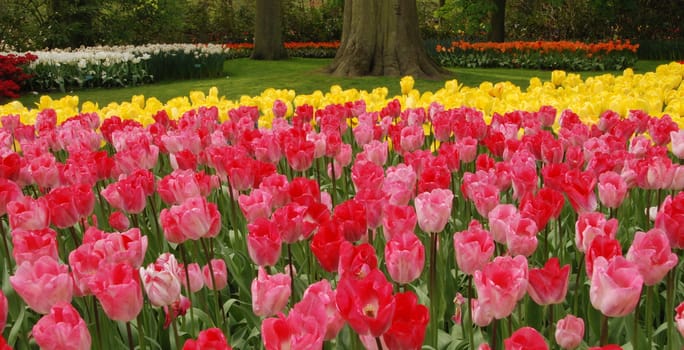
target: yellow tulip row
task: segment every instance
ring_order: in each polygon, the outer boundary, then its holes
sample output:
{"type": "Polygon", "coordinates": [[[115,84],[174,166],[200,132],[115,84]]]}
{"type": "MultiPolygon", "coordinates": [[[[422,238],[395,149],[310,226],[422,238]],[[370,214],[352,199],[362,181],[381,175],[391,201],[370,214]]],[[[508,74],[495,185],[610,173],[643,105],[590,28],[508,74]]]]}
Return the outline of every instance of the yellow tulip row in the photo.
{"type": "Polygon", "coordinates": [[[642,110],[653,116],[667,115],[684,128],[684,65],[674,62],[659,67],[653,72],[638,74],[628,68],[620,75],[607,74],[582,79],[580,75],[563,71],[552,71],[549,81],[536,77],[531,79],[529,87],[525,90],[509,82],[484,82],[476,87],[464,86],[454,79],[445,82],[444,87],[436,91],[421,92],[415,89],[413,77],[403,77],[400,82],[402,96],[389,96],[387,87],[379,87],[371,91],[360,91],[356,89],[346,89],[334,84],[327,92],[319,91],[306,95],[297,95],[294,90],[267,89],[257,96],[244,96],[238,100],[229,100],[220,95],[217,88],[211,88],[206,94],[202,91],[191,91],[188,96],[176,97],[164,103],[154,97],[134,96],[128,101],[101,106],[89,101],[80,102],[78,96],[69,96],[56,100],[43,95],[35,108],[29,108],[16,101],[0,106],[0,116],[19,114],[23,123],[32,124],[40,110],[51,108],[56,110],[59,123],[79,113],[97,112],[102,119],[116,115],[124,119],[134,119],[146,125],[154,122],[153,116],[163,108],[173,118],[178,118],[186,111],[203,106],[215,106],[219,108],[221,118],[227,118],[227,110],[243,105],[258,106],[261,112],[260,126],[269,127],[273,116],[272,107],[275,100],[280,99],[288,105],[288,115],[293,114],[294,106],[308,104],[316,108],[363,99],[369,111],[380,111],[391,99],[398,99],[404,108],[426,108],[433,102],[438,102],[449,108],[467,106],[479,109],[489,118],[494,113],[504,113],[517,110],[534,111],[545,105],[552,105],[559,111],[570,109],[579,115],[585,123],[595,123],[602,112],[612,110],[624,116],[632,109],[642,110]]]}

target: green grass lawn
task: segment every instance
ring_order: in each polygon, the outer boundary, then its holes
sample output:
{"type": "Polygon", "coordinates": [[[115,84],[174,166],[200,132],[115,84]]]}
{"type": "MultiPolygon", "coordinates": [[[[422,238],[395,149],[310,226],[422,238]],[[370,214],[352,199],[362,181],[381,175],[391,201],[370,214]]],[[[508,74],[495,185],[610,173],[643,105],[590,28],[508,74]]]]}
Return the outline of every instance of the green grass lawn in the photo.
{"type": "MultiPolygon", "coordinates": [[[[78,95],[81,102],[89,100],[104,106],[111,102],[129,101],[133,95],[143,95],[147,97],[156,97],[163,102],[175,97],[188,95],[189,91],[198,90],[207,92],[210,87],[217,86],[220,95],[232,100],[238,100],[242,95],[255,96],[267,88],[292,89],[298,94],[308,94],[318,90],[325,92],[333,85],[340,85],[344,90],[353,88],[369,91],[377,87],[388,87],[391,97],[400,93],[399,77],[369,77],[347,78],[334,77],[324,73],[324,68],[333,60],[329,59],[314,59],[294,58],[284,61],[257,61],[244,58],[225,61],[224,67],[225,77],[213,79],[161,82],[147,85],[123,88],[94,89],[46,94],[55,99],[67,95],[78,95]]],[[[477,86],[484,81],[498,82],[509,81],[524,88],[528,86],[530,78],[538,77],[544,80],[550,79],[551,71],[520,69],[481,68],[449,68],[454,77],[446,80],[455,79],[467,86],[477,86]]],[[[444,86],[445,79],[437,81],[416,80],[415,88],[421,91],[435,91],[444,86]]],[[[634,68],[635,72],[640,73],[654,70],[658,65],[667,61],[639,61],[634,68]]],[[[27,106],[33,106],[39,99],[39,94],[26,94],[18,100],[27,106]]],[[[622,74],[622,71],[603,71],[599,72],[579,72],[583,78],[604,74],[622,74]]]]}

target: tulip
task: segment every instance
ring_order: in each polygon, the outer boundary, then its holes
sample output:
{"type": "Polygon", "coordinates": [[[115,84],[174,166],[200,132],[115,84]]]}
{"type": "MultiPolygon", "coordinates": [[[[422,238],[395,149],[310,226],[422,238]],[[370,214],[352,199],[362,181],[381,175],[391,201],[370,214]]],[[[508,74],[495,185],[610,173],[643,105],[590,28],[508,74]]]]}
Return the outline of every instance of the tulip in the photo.
{"type": "Polygon", "coordinates": [[[32,334],[41,349],[50,350],[59,350],[63,349],[78,350],[89,350],[91,346],[91,337],[86,323],[81,317],[76,309],[66,302],[61,302],[56,304],[51,308],[49,313],[41,318],[32,328],[32,334]]]}
{"type": "Polygon", "coordinates": [[[192,294],[198,291],[204,286],[204,279],[203,272],[198,263],[192,263],[187,265],[187,269],[185,266],[179,265],[179,279],[181,283],[184,287],[188,288],[187,284],[188,279],[190,284],[189,290],[192,294]],[[186,273],[186,269],[187,271],[187,276],[186,273]]]}
{"type": "Polygon", "coordinates": [[[479,222],[473,220],[469,226],[468,230],[455,233],[453,238],[456,262],[460,270],[466,274],[471,275],[476,271],[482,269],[493,256],[495,247],[494,242],[489,232],[483,230],[479,222]]]}
{"type": "MultiPolygon", "coordinates": [[[[299,310],[301,308],[303,313],[307,312],[304,308],[305,305],[309,311],[317,308],[322,307],[322,324],[326,325],[324,340],[331,340],[335,338],[345,324],[345,321],[340,314],[336,305],[336,291],[332,290],[329,280],[324,279],[309,285],[305,291],[301,302],[297,303],[294,308],[299,310]]],[[[316,312],[310,311],[311,315],[316,312]]]]}
{"type": "Polygon", "coordinates": [[[340,246],[345,240],[343,234],[336,223],[329,222],[320,226],[316,234],[314,234],[310,244],[310,247],[316,258],[316,259],[323,269],[329,272],[336,272],[339,266],[340,246]]]}
{"type": "Polygon", "coordinates": [[[537,304],[542,305],[558,304],[564,301],[568,289],[570,265],[566,265],[561,268],[557,257],[551,257],[542,268],[529,269],[529,281],[527,290],[529,295],[537,304]]]}
{"type": "Polygon", "coordinates": [[[107,317],[115,321],[128,322],[136,318],[142,309],[143,305],[143,297],[139,273],[129,264],[124,262],[115,264],[102,264],[88,285],[100,303],[107,317]]]}
{"type": "Polygon", "coordinates": [[[197,339],[188,339],[183,345],[182,350],[232,350],[223,332],[218,328],[210,328],[200,331],[197,339]]]}
{"type": "Polygon", "coordinates": [[[268,318],[263,321],[261,327],[261,335],[266,350],[279,350],[290,349],[313,350],[321,349],[323,345],[323,338],[325,330],[319,319],[310,314],[306,314],[293,310],[286,318],[283,314],[279,314],[277,318],[268,318]]]}
{"type": "Polygon", "coordinates": [[[598,189],[599,199],[603,205],[609,208],[618,208],[627,196],[627,183],[620,175],[612,171],[611,171],[600,174],[599,178],[598,189]]]}
{"type": "Polygon", "coordinates": [[[563,349],[570,350],[577,348],[581,343],[584,336],[585,327],[583,319],[582,319],[570,314],[559,320],[556,325],[555,336],[556,343],[563,349]]]}
{"type": "Polygon", "coordinates": [[[280,257],[282,245],[282,240],[276,226],[270,221],[263,218],[259,218],[253,223],[247,225],[248,229],[247,242],[248,253],[253,262],[260,266],[274,266],[280,257]]]}
{"type": "Polygon", "coordinates": [[[373,269],[364,277],[359,279],[349,276],[342,278],[338,284],[336,299],[337,305],[341,315],[349,324],[352,329],[360,335],[370,335],[374,337],[379,337],[389,329],[396,309],[396,302],[392,293],[392,284],[387,281],[381,271],[373,269]]]}
{"type": "Polygon", "coordinates": [[[382,339],[387,345],[387,349],[406,350],[420,349],[424,341],[425,333],[429,320],[429,312],[427,307],[418,303],[417,296],[411,292],[395,294],[396,308],[392,322],[391,327],[383,334],[382,339]]]}
{"type": "Polygon", "coordinates": [[[4,329],[6,324],[8,312],[8,301],[1,289],[0,292],[0,330],[4,329]]]}
{"type": "Polygon", "coordinates": [[[478,270],[474,272],[473,280],[477,291],[479,303],[491,311],[492,315],[497,319],[501,319],[506,317],[511,314],[517,303],[526,293],[528,281],[528,268],[527,259],[523,256],[519,255],[515,257],[497,257],[491,262],[484,266],[483,270],[478,270]]]}
{"type": "Polygon", "coordinates": [[[9,277],[9,281],[12,287],[30,308],[41,314],[47,314],[50,310],[50,308],[60,302],[71,302],[73,291],[73,280],[69,272],[69,266],[60,263],[52,257],[48,256],[42,256],[34,262],[26,261],[19,265],[13,275],[9,277]]]}
{"type": "Polygon", "coordinates": [[[255,315],[262,317],[267,317],[275,315],[282,311],[286,305],[291,294],[291,279],[290,275],[281,273],[269,276],[263,267],[259,267],[258,276],[253,280],[251,285],[252,301],[252,309],[255,315]]]}
{"type": "Polygon", "coordinates": [[[13,249],[12,253],[17,265],[21,265],[25,261],[32,263],[43,256],[47,256],[51,257],[55,260],[59,260],[57,244],[57,232],[49,228],[38,230],[26,230],[18,228],[11,231],[13,249]]]}
{"type": "Polygon", "coordinates": [[[170,305],[180,298],[181,284],[179,277],[179,266],[174,256],[166,252],[166,256],[161,257],[155,262],[148,265],[147,268],[140,268],[140,277],[147,296],[153,306],[160,307],[170,305]]]}
{"type": "Polygon", "coordinates": [[[202,274],[204,282],[208,289],[215,290],[220,290],[224,289],[227,285],[228,272],[225,261],[222,259],[211,259],[210,263],[204,266],[202,270],[202,274]]]}
{"type": "Polygon", "coordinates": [[[203,197],[194,197],[184,201],[183,203],[162,210],[159,216],[159,220],[164,231],[164,235],[169,242],[180,244],[187,240],[197,240],[204,237],[208,238],[215,237],[219,232],[221,228],[221,215],[216,204],[209,202],[203,197]]]}
{"type": "Polygon", "coordinates": [[[602,257],[598,257],[594,262],[594,267],[591,280],[590,293],[590,300],[593,307],[602,312],[605,316],[612,317],[621,317],[626,315],[634,310],[639,300],[643,284],[643,280],[636,265],[621,256],[616,256],[609,261],[602,257]]]}
{"type": "Polygon", "coordinates": [[[43,197],[36,199],[27,196],[23,196],[14,201],[9,202],[6,209],[8,214],[10,227],[13,229],[21,228],[27,230],[41,230],[49,227],[50,217],[49,205],[47,199],[43,197]]]}
{"type": "Polygon", "coordinates": [[[548,350],[549,348],[545,341],[544,337],[536,330],[530,327],[523,327],[513,332],[510,337],[504,340],[504,350],[548,350]]]}
{"type": "Polygon", "coordinates": [[[616,218],[606,219],[604,214],[599,212],[587,212],[579,215],[576,223],[575,242],[579,251],[584,252],[589,249],[594,238],[599,235],[606,236],[610,238],[615,238],[618,226],[618,222],[616,218]]]}
{"type": "Polygon", "coordinates": [[[448,220],[451,214],[453,195],[451,191],[446,189],[436,189],[429,192],[425,192],[418,195],[415,199],[415,204],[416,214],[419,226],[424,232],[433,233],[441,232],[445,227],[448,220]]]}
{"type": "Polygon", "coordinates": [[[392,239],[387,242],[385,249],[385,259],[388,272],[392,279],[396,282],[402,284],[406,284],[411,282],[418,278],[422,272],[425,260],[425,250],[423,245],[416,235],[411,231],[405,231],[407,232],[394,235],[392,239]]]}
{"type": "Polygon", "coordinates": [[[634,237],[632,244],[627,252],[626,259],[632,262],[637,266],[646,286],[651,286],[660,282],[670,270],[676,266],[678,261],[677,255],[671,250],[668,238],[661,229],[652,229],[647,232],[637,232],[634,237]]]}

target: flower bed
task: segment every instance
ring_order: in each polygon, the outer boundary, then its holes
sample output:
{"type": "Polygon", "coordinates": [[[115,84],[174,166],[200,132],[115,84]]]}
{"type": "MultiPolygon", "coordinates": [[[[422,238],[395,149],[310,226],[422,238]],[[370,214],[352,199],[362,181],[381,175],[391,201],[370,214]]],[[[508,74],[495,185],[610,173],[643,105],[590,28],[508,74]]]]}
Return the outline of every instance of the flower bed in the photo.
{"type": "MultiPolygon", "coordinates": [[[[334,57],[339,46],[340,42],[286,42],[284,45],[290,57],[317,58],[330,58],[334,57]]],[[[223,45],[230,49],[229,54],[229,58],[236,58],[249,57],[253,48],[253,43],[231,43],[223,45]]]]}
{"type": "Polygon", "coordinates": [[[193,79],[222,76],[223,70],[223,63],[226,57],[227,49],[219,45],[167,44],[152,44],[141,46],[90,47],[71,50],[55,50],[32,52],[38,58],[30,63],[25,71],[32,76],[26,81],[30,89],[41,91],[59,90],[63,92],[74,88],[117,87],[138,85],[156,81],[174,79],[193,79]]]}
{"type": "Polygon", "coordinates": [[[623,42],[619,41],[589,44],[585,43],[564,41],[552,42],[513,42],[495,43],[491,42],[475,43],[457,41],[446,47],[438,44],[435,50],[438,61],[444,66],[477,67],[527,68],[532,69],[559,69],[576,71],[597,70],[621,70],[631,66],[636,62],[638,45],[631,45],[629,41],[623,42]]]}
{"type": "Polygon", "coordinates": [[[293,91],[269,89],[259,96],[228,102],[213,89],[163,103],[138,96],[126,103],[100,108],[72,97],[56,101],[44,98],[32,111],[15,102],[0,107],[0,197],[4,293],[0,295],[0,347],[5,340],[16,349],[57,346],[63,340],[77,349],[119,347],[200,349],[216,343],[218,348],[321,349],[324,343],[340,349],[420,349],[423,343],[434,348],[512,348],[547,349],[551,343],[566,349],[612,343],[629,348],[681,348],[684,312],[681,268],[684,207],[682,168],[684,132],[680,126],[684,67],[676,62],[643,75],[631,73],[582,80],[559,71],[524,92],[510,84],[486,83],[471,89],[450,80],[441,91],[419,93],[408,76],[401,80],[402,94],[390,98],[382,87],[370,92],[332,88],[326,94],[296,95],[293,91]],[[626,100],[646,100],[648,110],[620,107],[626,100]],[[597,107],[598,85],[615,98],[597,107]],[[70,337],[55,336],[55,324],[69,330],[70,337]],[[580,99],[585,107],[579,112],[566,108],[580,99]]]}
{"type": "Polygon", "coordinates": [[[28,54],[20,55],[14,54],[0,55],[0,102],[6,98],[17,98],[22,84],[32,77],[24,72],[24,67],[33,61],[37,59],[37,57],[29,53],[28,54]]]}

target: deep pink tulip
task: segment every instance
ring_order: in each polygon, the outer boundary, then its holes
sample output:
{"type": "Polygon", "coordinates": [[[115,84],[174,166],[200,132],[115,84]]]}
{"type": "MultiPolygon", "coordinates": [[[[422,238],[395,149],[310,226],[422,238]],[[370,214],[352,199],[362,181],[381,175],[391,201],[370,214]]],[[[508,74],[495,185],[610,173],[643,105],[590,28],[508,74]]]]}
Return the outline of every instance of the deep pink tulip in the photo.
{"type": "Polygon", "coordinates": [[[352,180],[356,189],[367,188],[379,188],[382,184],[384,180],[384,169],[380,166],[368,160],[361,160],[357,159],[352,166],[352,180]]]}
{"type": "Polygon", "coordinates": [[[634,263],[639,270],[646,286],[651,286],[660,282],[669,271],[677,265],[678,261],[677,255],[671,250],[668,238],[662,230],[655,228],[645,232],[636,232],[632,243],[626,255],[626,259],[634,263]]]}
{"type": "Polygon", "coordinates": [[[59,260],[57,244],[57,232],[49,228],[39,230],[33,230],[15,229],[11,231],[13,249],[12,254],[17,265],[21,265],[25,261],[34,262],[43,256],[49,256],[56,260],[59,260]]]}
{"type": "Polygon", "coordinates": [[[343,317],[354,331],[361,335],[371,335],[378,338],[390,328],[396,307],[396,302],[393,295],[392,284],[388,282],[381,271],[373,269],[364,277],[359,279],[352,276],[343,276],[338,285],[336,299],[338,309],[343,317]]]}
{"type": "Polygon", "coordinates": [[[161,199],[168,205],[175,205],[183,203],[187,199],[195,197],[205,197],[209,195],[213,189],[218,186],[218,179],[214,176],[209,175],[203,172],[197,172],[190,170],[175,170],[170,174],[162,178],[157,185],[157,191],[161,199]]]}
{"type": "Polygon", "coordinates": [[[44,256],[33,262],[26,261],[19,265],[13,275],[9,277],[9,281],[13,288],[29,307],[40,314],[47,314],[52,306],[60,302],[71,302],[73,293],[73,280],[69,272],[69,267],[50,256],[44,256]]]}
{"type": "Polygon", "coordinates": [[[680,192],[675,196],[667,196],[661,205],[660,210],[656,216],[654,227],[661,229],[665,232],[673,249],[680,249],[684,248],[684,192],[680,192]]]}
{"type": "Polygon", "coordinates": [[[124,322],[128,322],[136,318],[142,309],[143,303],[142,289],[140,283],[140,277],[138,271],[129,264],[124,262],[115,264],[101,264],[93,279],[89,283],[89,287],[93,292],[100,303],[107,316],[112,320],[124,322]]]}
{"type": "Polygon", "coordinates": [[[680,334],[684,337],[684,302],[681,302],[675,309],[675,313],[674,320],[676,324],[676,326],[680,334]]]}
{"type": "Polygon", "coordinates": [[[630,313],[635,309],[640,297],[643,284],[643,280],[636,265],[621,256],[616,256],[609,261],[602,257],[598,257],[594,261],[593,273],[591,278],[590,295],[590,299],[592,306],[608,317],[621,317],[630,313]]]}
{"type": "Polygon", "coordinates": [[[391,205],[391,204],[384,207],[384,214],[382,219],[383,223],[383,234],[388,242],[394,235],[402,233],[406,231],[414,231],[417,221],[414,207],[407,205],[391,205]]]}
{"type": "Polygon", "coordinates": [[[154,191],[154,178],[151,172],[146,170],[139,170],[127,176],[122,178],[118,181],[110,184],[100,193],[111,206],[130,214],[137,214],[142,212],[146,205],[146,198],[154,191]]]}
{"type": "Polygon", "coordinates": [[[565,299],[567,293],[569,280],[570,265],[560,266],[558,257],[551,257],[545,264],[543,268],[534,268],[529,270],[529,281],[527,289],[529,295],[538,305],[546,305],[562,303],[565,299]]]}
{"type": "Polygon", "coordinates": [[[186,240],[197,240],[201,238],[208,238],[215,237],[219,232],[221,228],[221,215],[216,204],[209,202],[203,197],[194,197],[184,201],[182,204],[163,209],[160,214],[159,219],[166,238],[169,242],[178,244],[182,243],[186,240]]]}
{"type": "Polygon", "coordinates": [[[251,285],[252,303],[252,309],[255,315],[262,317],[269,317],[277,314],[283,310],[288,303],[291,293],[291,278],[289,274],[281,273],[272,275],[268,275],[264,268],[260,266],[257,277],[253,280],[251,285]]]}
{"type": "Polygon", "coordinates": [[[527,257],[533,254],[537,247],[538,241],[536,236],[538,232],[535,222],[533,220],[526,218],[520,218],[512,230],[508,232],[506,239],[506,244],[511,255],[522,255],[527,257]]]}
{"type": "Polygon", "coordinates": [[[333,219],[340,227],[346,240],[353,242],[360,240],[367,232],[368,228],[366,206],[360,201],[353,198],[339,204],[334,208],[333,215],[333,219]]]}
{"type": "Polygon", "coordinates": [[[483,229],[478,221],[472,221],[467,230],[455,233],[453,238],[456,262],[460,270],[466,274],[471,275],[476,271],[482,269],[493,256],[495,245],[490,233],[483,229]]]}
{"type": "Polygon", "coordinates": [[[589,278],[592,278],[594,262],[598,256],[604,257],[607,261],[618,255],[622,255],[622,248],[619,241],[617,239],[606,236],[597,236],[593,240],[589,249],[585,253],[585,263],[586,267],[585,270],[589,278]]]}
{"type": "Polygon", "coordinates": [[[41,349],[50,350],[89,350],[91,347],[91,337],[86,323],[81,317],[76,309],[71,306],[68,302],[60,302],[52,307],[47,315],[43,316],[32,328],[32,334],[41,349]]]}
{"type": "Polygon", "coordinates": [[[110,214],[108,221],[109,225],[114,229],[119,231],[123,231],[127,230],[130,226],[130,221],[124,213],[120,211],[115,211],[110,214]]]}
{"type": "Polygon", "coordinates": [[[259,218],[253,223],[247,225],[248,230],[247,241],[247,246],[249,255],[253,262],[260,266],[274,266],[277,262],[280,256],[282,247],[282,239],[275,224],[268,220],[263,218],[259,218]]]}
{"type": "Polygon", "coordinates": [[[53,225],[59,228],[66,228],[72,226],[77,223],[82,219],[90,215],[93,211],[95,203],[95,196],[90,185],[74,185],[76,186],[61,187],[51,190],[46,196],[50,210],[50,220],[53,225]]]}
{"type": "Polygon", "coordinates": [[[478,270],[474,272],[473,280],[478,294],[478,301],[485,307],[490,310],[494,318],[501,319],[510,315],[514,309],[517,303],[526,293],[528,281],[528,266],[527,259],[523,256],[519,256],[513,257],[508,256],[502,257],[497,257],[491,262],[484,266],[483,270],[478,270]]]}
{"type": "Polygon", "coordinates": [[[228,282],[228,273],[226,264],[224,259],[213,259],[210,261],[211,269],[209,268],[209,264],[205,265],[202,269],[202,274],[204,282],[208,289],[215,290],[222,290],[227,286],[228,282]],[[212,275],[212,270],[213,272],[213,278],[212,275]]]}
{"type": "Polygon", "coordinates": [[[530,327],[522,327],[511,334],[511,336],[504,340],[504,350],[548,350],[549,348],[543,336],[536,330],[530,327]]]}
{"type": "Polygon", "coordinates": [[[258,189],[254,189],[248,194],[241,194],[238,198],[238,203],[242,212],[248,223],[252,223],[258,218],[264,218],[268,219],[271,215],[272,211],[272,195],[267,191],[258,189]]]}
{"type": "Polygon", "coordinates": [[[387,270],[391,278],[396,282],[402,284],[406,284],[411,282],[418,278],[421,274],[424,266],[425,258],[425,249],[422,243],[412,231],[405,231],[407,232],[394,235],[387,243],[385,249],[385,259],[387,270]]]}
{"type": "MultiPolygon", "coordinates": [[[[23,197],[23,194],[19,186],[13,181],[7,179],[3,177],[0,177],[0,216],[7,214],[7,204],[23,197]]],[[[1,175],[1,168],[0,173],[1,175]]]]}
{"type": "Polygon", "coordinates": [[[311,314],[305,314],[293,309],[287,317],[281,313],[277,318],[267,318],[262,322],[261,333],[265,349],[268,350],[283,350],[290,349],[313,350],[321,349],[323,345],[323,341],[325,333],[324,325],[320,323],[320,319],[311,314]]]}
{"type": "Polygon", "coordinates": [[[562,349],[569,350],[577,348],[581,343],[584,337],[585,327],[583,319],[570,314],[567,315],[567,316],[559,320],[556,325],[555,336],[555,341],[562,349]]]}
{"type": "Polygon", "coordinates": [[[449,189],[436,189],[429,192],[425,192],[418,195],[415,199],[415,204],[416,214],[419,226],[424,232],[431,233],[437,233],[443,231],[451,214],[453,194],[449,189]]]}

